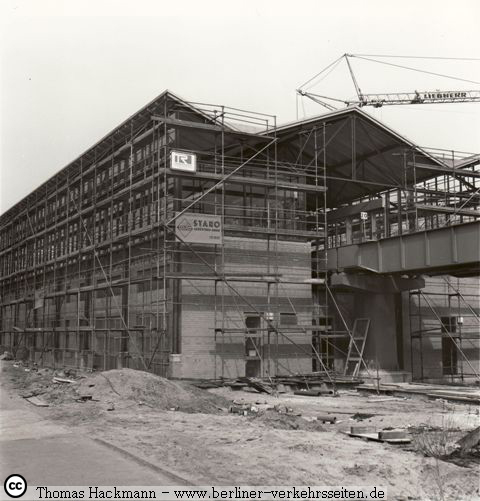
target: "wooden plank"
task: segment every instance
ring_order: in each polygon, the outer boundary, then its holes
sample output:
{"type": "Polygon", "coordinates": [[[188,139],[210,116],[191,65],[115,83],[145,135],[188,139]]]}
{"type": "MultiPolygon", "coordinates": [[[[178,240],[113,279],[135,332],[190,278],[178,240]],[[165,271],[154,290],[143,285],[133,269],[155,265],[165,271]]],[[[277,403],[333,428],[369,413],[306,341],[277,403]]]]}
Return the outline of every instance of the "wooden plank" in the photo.
{"type": "Polygon", "coordinates": [[[33,397],[26,398],[27,401],[36,406],[41,407],[49,407],[49,404],[36,396],[31,396],[33,397]]]}
{"type": "Polygon", "coordinates": [[[379,438],[379,432],[371,433],[353,434],[350,432],[343,432],[347,435],[353,438],[360,438],[365,439],[370,441],[381,442],[381,443],[385,442],[391,444],[407,444],[412,442],[410,438],[387,439],[383,439],[379,438]]]}
{"type": "Polygon", "coordinates": [[[57,377],[53,377],[52,381],[55,383],[64,384],[68,384],[75,383],[75,380],[73,380],[57,377]]]}
{"type": "Polygon", "coordinates": [[[377,392],[407,395],[421,395],[430,398],[435,398],[463,402],[467,402],[473,404],[480,404],[480,396],[477,392],[467,389],[460,389],[457,391],[450,391],[439,389],[436,387],[431,387],[420,385],[415,385],[416,388],[405,387],[400,384],[393,384],[383,383],[378,389],[376,385],[363,384],[356,387],[357,391],[377,392]]]}
{"type": "Polygon", "coordinates": [[[461,402],[466,403],[480,405],[480,398],[471,396],[463,395],[446,395],[439,393],[427,393],[426,396],[433,399],[441,399],[445,400],[461,402]]]}

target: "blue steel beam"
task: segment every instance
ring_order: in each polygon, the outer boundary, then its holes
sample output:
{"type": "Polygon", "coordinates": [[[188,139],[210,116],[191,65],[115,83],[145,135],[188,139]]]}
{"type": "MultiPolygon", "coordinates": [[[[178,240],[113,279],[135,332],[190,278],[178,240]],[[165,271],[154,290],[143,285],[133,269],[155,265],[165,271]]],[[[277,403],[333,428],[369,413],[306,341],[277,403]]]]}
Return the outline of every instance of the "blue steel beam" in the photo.
{"type": "Polygon", "coordinates": [[[333,271],[356,270],[367,270],[383,274],[402,273],[421,273],[430,274],[464,272],[469,275],[473,274],[480,275],[480,222],[476,221],[443,228],[433,229],[374,241],[334,248],[328,250],[328,269],[333,271]]]}

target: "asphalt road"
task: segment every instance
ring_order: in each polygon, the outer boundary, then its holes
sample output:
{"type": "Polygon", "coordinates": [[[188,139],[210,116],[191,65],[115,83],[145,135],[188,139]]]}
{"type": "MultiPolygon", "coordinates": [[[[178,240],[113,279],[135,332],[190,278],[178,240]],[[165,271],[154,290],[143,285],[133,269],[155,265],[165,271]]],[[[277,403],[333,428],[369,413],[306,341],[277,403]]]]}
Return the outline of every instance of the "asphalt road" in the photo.
{"type": "Polygon", "coordinates": [[[96,485],[100,486],[157,485],[187,485],[180,480],[156,467],[86,436],[81,435],[57,423],[45,420],[31,408],[31,404],[16,395],[10,395],[1,388],[0,397],[0,469],[2,485],[7,476],[14,473],[22,475],[29,485],[72,486],[96,485]]]}

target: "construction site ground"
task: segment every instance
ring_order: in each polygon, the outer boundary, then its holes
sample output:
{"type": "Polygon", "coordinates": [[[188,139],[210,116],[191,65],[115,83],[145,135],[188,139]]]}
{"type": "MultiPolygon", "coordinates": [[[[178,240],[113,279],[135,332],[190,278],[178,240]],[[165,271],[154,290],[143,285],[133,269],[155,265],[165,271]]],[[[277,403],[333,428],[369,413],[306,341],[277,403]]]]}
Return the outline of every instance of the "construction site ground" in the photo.
{"type": "MultiPolygon", "coordinates": [[[[339,396],[326,395],[313,397],[286,393],[275,395],[242,390],[234,391],[228,387],[203,390],[183,382],[171,381],[143,372],[125,369],[96,373],[72,373],[33,368],[14,361],[1,362],[1,412],[16,413],[18,418],[7,422],[2,415],[2,438],[0,451],[4,465],[7,454],[13,463],[17,454],[24,453],[27,439],[70,435],[64,449],[65,471],[79,467],[65,452],[83,438],[103,445],[113,453],[134,460],[145,476],[148,471],[155,473],[159,486],[164,478],[177,485],[287,485],[385,486],[390,500],[443,499],[479,499],[479,459],[478,446],[465,456],[451,455],[457,440],[479,425],[479,406],[471,404],[451,402],[419,395],[400,397],[359,393],[355,389],[339,390],[339,396]],[[376,429],[406,429],[411,440],[409,444],[395,445],[354,438],[345,434],[351,426],[370,426],[376,429]],[[250,409],[246,415],[228,412],[232,407],[250,409]],[[336,423],[323,423],[317,416],[336,417],[336,423]]],[[[106,460],[103,466],[108,479],[108,468],[125,467],[106,460]]],[[[30,466],[43,459],[30,454],[30,466]]],[[[53,485],[46,476],[43,485],[53,485]]],[[[86,485],[98,480],[85,478],[86,485]]]]}

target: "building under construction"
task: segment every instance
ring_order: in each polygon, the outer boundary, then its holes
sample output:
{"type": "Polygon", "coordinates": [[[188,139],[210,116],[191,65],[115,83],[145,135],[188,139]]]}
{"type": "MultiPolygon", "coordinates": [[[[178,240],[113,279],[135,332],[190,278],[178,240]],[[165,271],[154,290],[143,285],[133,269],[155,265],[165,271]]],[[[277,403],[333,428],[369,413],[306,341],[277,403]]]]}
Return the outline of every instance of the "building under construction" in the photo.
{"type": "Polygon", "coordinates": [[[420,148],[355,106],[279,127],[275,117],[221,106],[187,102],[165,91],[0,217],[0,319],[2,348],[42,365],[97,370],[131,367],[170,377],[197,378],[269,377],[321,373],[331,378],[356,375],[421,380],[465,380],[479,377],[480,332],[479,328],[480,156],[420,148]]]}

